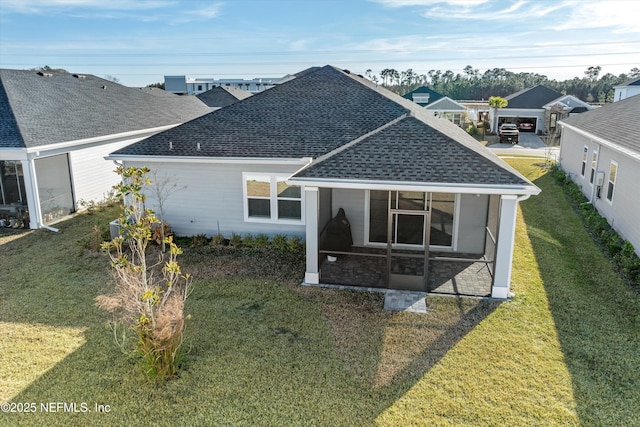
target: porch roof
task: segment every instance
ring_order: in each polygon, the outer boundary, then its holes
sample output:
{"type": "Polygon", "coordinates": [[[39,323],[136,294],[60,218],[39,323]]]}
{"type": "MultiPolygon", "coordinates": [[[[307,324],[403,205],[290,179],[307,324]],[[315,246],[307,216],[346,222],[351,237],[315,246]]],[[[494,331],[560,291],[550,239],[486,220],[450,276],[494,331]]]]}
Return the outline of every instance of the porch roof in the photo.
{"type": "Polygon", "coordinates": [[[459,192],[471,191],[476,192],[488,192],[504,194],[537,194],[540,190],[529,181],[492,153],[485,151],[480,151],[469,145],[465,145],[428,125],[418,118],[409,116],[382,130],[369,136],[341,151],[312,163],[294,174],[289,181],[293,183],[326,187],[333,186],[379,188],[392,186],[421,187],[459,192]]]}

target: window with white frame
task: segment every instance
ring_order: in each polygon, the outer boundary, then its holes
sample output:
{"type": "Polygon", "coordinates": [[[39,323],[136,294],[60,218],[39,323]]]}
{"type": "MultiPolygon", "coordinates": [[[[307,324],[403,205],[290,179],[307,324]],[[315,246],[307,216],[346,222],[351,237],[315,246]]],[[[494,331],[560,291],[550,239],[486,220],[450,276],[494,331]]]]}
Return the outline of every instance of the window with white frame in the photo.
{"type": "Polygon", "coordinates": [[[617,162],[613,161],[611,161],[610,167],[608,184],[607,193],[607,200],[611,203],[613,198],[614,192],[616,179],[618,166],[617,162]]]}
{"type": "Polygon", "coordinates": [[[593,184],[594,182],[596,171],[597,161],[597,157],[598,153],[594,150],[592,154],[591,168],[590,177],[590,184],[593,184]]]}
{"type": "Polygon", "coordinates": [[[582,163],[581,172],[581,176],[584,177],[585,175],[586,168],[588,157],[588,148],[586,145],[583,150],[582,163]]]}
{"type": "Polygon", "coordinates": [[[243,173],[245,208],[245,220],[249,221],[268,222],[292,222],[301,223],[303,218],[303,195],[300,187],[288,185],[285,176],[255,173],[243,173]]]}

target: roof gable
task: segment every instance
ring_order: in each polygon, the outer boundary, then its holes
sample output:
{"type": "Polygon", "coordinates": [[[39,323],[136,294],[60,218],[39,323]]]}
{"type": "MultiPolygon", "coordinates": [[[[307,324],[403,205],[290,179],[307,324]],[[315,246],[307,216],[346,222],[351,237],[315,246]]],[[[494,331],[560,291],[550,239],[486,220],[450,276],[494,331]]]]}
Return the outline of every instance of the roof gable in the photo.
{"type": "Polygon", "coordinates": [[[426,106],[443,98],[443,95],[430,88],[426,86],[422,86],[404,95],[403,94],[403,98],[411,100],[422,106],[426,106]],[[416,98],[421,98],[428,97],[428,102],[424,102],[416,101],[416,98]]]}
{"type": "Polygon", "coordinates": [[[568,125],[583,132],[629,150],[640,155],[640,128],[637,124],[638,117],[640,117],[640,95],[636,95],[631,97],[579,114],[563,120],[559,123],[568,125]]]}
{"type": "Polygon", "coordinates": [[[40,146],[153,128],[180,123],[206,113],[210,110],[195,97],[182,97],[144,88],[130,88],[90,75],[82,75],[63,73],[39,74],[34,71],[1,69],[0,74],[4,94],[0,94],[0,109],[3,117],[13,115],[22,139],[20,143],[22,148],[40,146]]]}
{"type": "Polygon", "coordinates": [[[543,108],[551,108],[555,105],[559,105],[566,109],[578,108],[582,108],[585,110],[589,110],[593,108],[590,104],[587,103],[572,95],[564,95],[551,101],[544,105],[543,108]]]}
{"type": "Polygon", "coordinates": [[[434,102],[429,104],[425,108],[429,110],[442,111],[459,112],[466,111],[466,107],[458,103],[450,98],[445,96],[434,102]]]}
{"type": "Polygon", "coordinates": [[[377,133],[370,136],[327,159],[302,170],[293,176],[293,180],[318,179],[328,179],[334,181],[408,182],[434,184],[477,185],[517,185],[526,186],[531,184],[496,157],[482,156],[468,146],[461,144],[451,137],[431,127],[416,117],[406,117],[377,133]]]}
{"type": "Polygon", "coordinates": [[[554,90],[541,85],[539,85],[525,89],[505,97],[508,102],[507,108],[530,109],[541,109],[546,104],[562,96],[562,94],[554,90]]]}
{"type": "Polygon", "coordinates": [[[252,93],[238,88],[217,86],[205,92],[196,95],[198,99],[199,99],[208,106],[214,108],[221,108],[233,104],[239,100],[244,99],[252,95],[252,93]]]}

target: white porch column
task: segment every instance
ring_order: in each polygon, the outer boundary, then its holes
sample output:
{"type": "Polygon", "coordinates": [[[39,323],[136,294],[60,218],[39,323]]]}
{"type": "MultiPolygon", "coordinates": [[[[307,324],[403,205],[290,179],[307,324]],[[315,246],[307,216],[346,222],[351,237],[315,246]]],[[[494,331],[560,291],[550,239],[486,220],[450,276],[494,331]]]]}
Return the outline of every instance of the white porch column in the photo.
{"type": "Polygon", "coordinates": [[[21,160],[26,195],[23,195],[24,201],[26,198],[27,205],[29,212],[29,221],[30,219],[29,228],[32,229],[37,229],[40,225],[40,207],[38,202],[39,198],[37,186],[37,180],[35,168],[34,159],[21,160]]]}
{"type": "Polygon", "coordinates": [[[494,278],[491,297],[503,299],[509,297],[514,245],[518,198],[514,195],[502,195],[501,199],[498,230],[497,248],[496,249],[494,278]]]}
{"type": "Polygon", "coordinates": [[[305,196],[305,225],[306,229],[305,233],[306,241],[306,264],[305,283],[314,284],[319,284],[319,269],[318,238],[319,193],[318,187],[308,187],[304,186],[305,196]]]}

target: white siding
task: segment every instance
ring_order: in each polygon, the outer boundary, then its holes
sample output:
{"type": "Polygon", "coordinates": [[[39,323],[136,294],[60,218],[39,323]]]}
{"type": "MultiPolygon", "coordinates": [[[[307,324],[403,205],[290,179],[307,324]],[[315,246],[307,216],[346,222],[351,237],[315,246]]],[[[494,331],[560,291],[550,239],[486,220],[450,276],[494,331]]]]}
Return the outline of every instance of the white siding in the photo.
{"type": "MultiPolygon", "coordinates": [[[[296,235],[304,238],[305,228],[303,224],[286,224],[251,222],[244,221],[243,172],[291,175],[299,166],[254,165],[244,164],[220,164],[152,163],[148,164],[132,162],[126,162],[125,166],[148,166],[152,171],[156,170],[158,174],[157,179],[168,179],[175,183],[180,189],[165,199],[165,218],[177,235],[188,236],[205,233],[209,237],[219,232],[228,237],[233,233],[244,235],[248,233],[256,235],[262,233],[272,236],[276,234],[296,235]]],[[[157,199],[148,194],[148,207],[153,208],[160,217],[157,199]]]]}
{"type": "Polygon", "coordinates": [[[592,141],[588,138],[579,134],[566,127],[563,131],[560,159],[562,169],[575,183],[581,187],[583,193],[593,204],[598,211],[621,236],[632,243],[637,253],[640,254],[640,204],[640,191],[637,186],[640,181],[640,162],[592,141]],[[598,150],[597,171],[604,174],[604,180],[599,199],[596,195],[596,186],[589,183],[591,158],[594,150],[598,150]],[[606,197],[609,172],[611,161],[615,161],[618,165],[614,196],[612,202],[607,201],[606,197]],[[582,155],[584,146],[588,147],[588,156],[587,169],[583,178],[581,175],[582,155]]]}
{"type": "Polygon", "coordinates": [[[90,201],[103,201],[112,188],[112,186],[119,182],[119,177],[115,172],[116,166],[112,161],[108,161],[103,158],[107,155],[134,142],[133,140],[127,140],[114,143],[101,145],[72,151],[69,153],[70,165],[74,195],[77,208],[79,200],[90,201]]]}

